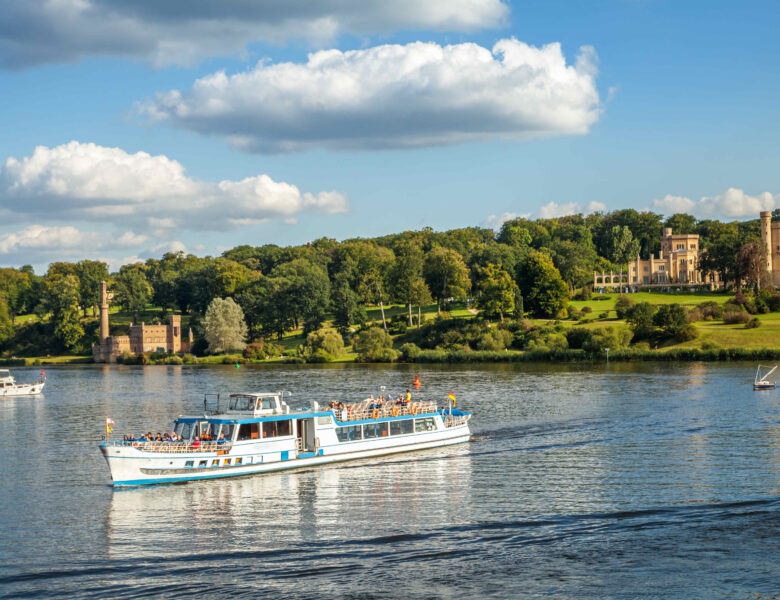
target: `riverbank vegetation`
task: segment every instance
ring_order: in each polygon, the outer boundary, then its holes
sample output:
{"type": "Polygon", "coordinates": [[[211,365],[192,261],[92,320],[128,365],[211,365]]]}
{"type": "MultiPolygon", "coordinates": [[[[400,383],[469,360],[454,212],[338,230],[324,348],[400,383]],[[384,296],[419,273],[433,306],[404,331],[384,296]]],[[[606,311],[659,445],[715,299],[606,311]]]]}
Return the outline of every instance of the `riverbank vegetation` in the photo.
{"type": "Polygon", "coordinates": [[[215,258],[172,253],[112,272],[100,261],[54,262],[42,276],[29,267],[0,269],[0,361],[87,360],[98,337],[96,306],[99,281],[107,280],[112,293],[111,334],[127,335],[130,323],[164,321],[172,311],[182,314],[182,327],[194,329],[196,341],[188,355],[122,355],[125,363],[160,364],[267,362],[395,361],[596,360],[624,358],[723,357],[780,350],[780,296],[761,275],[758,220],[726,223],[677,214],[665,219],[654,213],[625,210],[602,214],[531,220],[519,218],[505,222],[499,231],[475,227],[440,232],[424,229],[370,239],[336,240],[323,238],[302,246],[238,246],[215,258]],[[680,233],[697,233],[707,253],[698,266],[729,281],[728,289],[718,292],[683,288],[671,281],[665,290],[643,289],[631,294],[598,293],[592,289],[593,270],[620,272],[631,257],[656,254],[664,225],[680,233]]]}

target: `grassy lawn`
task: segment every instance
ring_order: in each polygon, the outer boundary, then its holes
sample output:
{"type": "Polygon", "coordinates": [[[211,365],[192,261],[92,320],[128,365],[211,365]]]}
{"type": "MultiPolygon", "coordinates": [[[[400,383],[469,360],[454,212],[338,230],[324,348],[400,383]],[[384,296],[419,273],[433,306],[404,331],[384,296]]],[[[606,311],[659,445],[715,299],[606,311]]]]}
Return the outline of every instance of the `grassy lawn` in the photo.
{"type": "MultiPolygon", "coordinates": [[[[723,305],[728,299],[732,298],[734,294],[724,294],[715,292],[709,293],[704,292],[692,293],[639,292],[625,295],[632,299],[635,303],[648,302],[655,305],[664,304],[679,304],[690,308],[703,302],[714,301],[723,305]]],[[[580,310],[585,306],[589,306],[592,310],[592,315],[596,316],[604,312],[608,312],[610,318],[617,318],[614,310],[615,302],[620,295],[616,293],[607,293],[603,294],[594,294],[592,299],[587,301],[571,301],[569,305],[580,310]]]]}

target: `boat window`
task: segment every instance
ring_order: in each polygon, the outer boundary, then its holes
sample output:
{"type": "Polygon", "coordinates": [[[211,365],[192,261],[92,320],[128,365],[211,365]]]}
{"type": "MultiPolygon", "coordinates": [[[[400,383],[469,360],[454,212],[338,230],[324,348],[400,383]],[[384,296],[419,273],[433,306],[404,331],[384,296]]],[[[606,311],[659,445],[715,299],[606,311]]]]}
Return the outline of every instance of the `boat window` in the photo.
{"type": "Polygon", "coordinates": [[[277,430],[277,421],[269,421],[267,422],[263,422],[263,437],[275,437],[278,435],[277,430]]]}
{"type": "Polygon", "coordinates": [[[231,459],[227,458],[229,459],[224,459],[223,464],[224,465],[230,465],[231,461],[231,459]]]}
{"type": "Polygon", "coordinates": [[[388,435],[388,431],[387,422],[382,422],[380,423],[372,423],[364,425],[364,438],[370,438],[383,437],[388,435]]]}
{"type": "Polygon", "coordinates": [[[231,441],[233,436],[233,424],[222,424],[219,433],[226,441],[231,441]]]}
{"type": "Polygon", "coordinates": [[[405,419],[407,420],[391,421],[390,424],[390,434],[393,435],[408,434],[413,432],[414,427],[414,423],[412,419],[405,419]]]}
{"type": "Polygon", "coordinates": [[[193,467],[194,463],[195,462],[191,460],[187,460],[189,461],[186,461],[184,466],[189,468],[193,467]]]}
{"type": "Polygon", "coordinates": [[[192,424],[185,422],[180,422],[176,424],[175,430],[178,436],[182,438],[183,441],[188,441],[192,436],[192,424]]]}
{"type": "Polygon", "coordinates": [[[242,460],[244,460],[240,457],[237,457],[235,460],[235,464],[238,465],[242,464],[242,460]]]}
{"type": "Polygon", "coordinates": [[[336,430],[337,436],[340,442],[353,441],[362,439],[362,430],[360,425],[356,425],[354,426],[338,427],[336,430]]]}
{"type": "Polygon", "coordinates": [[[420,432],[435,431],[436,429],[434,418],[430,417],[420,419],[415,419],[415,432],[420,432]]]}
{"type": "Polygon", "coordinates": [[[197,435],[199,435],[201,439],[207,439],[216,438],[215,433],[216,433],[215,428],[211,422],[205,421],[199,421],[197,424],[197,435]]]}
{"type": "Polygon", "coordinates": [[[252,428],[253,424],[257,429],[257,423],[244,423],[239,426],[238,434],[237,439],[239,441],[252,439],[252,428]]]}
{"type": "Polygon", "coordinates": [[[271,397],[269,398],[262,398],[261,403],[261,408],[264,409],[274,409],[275,407],[275,398],[271,397]]]}
{"type": "Polygon", "coordinates": [[[278,421],[277,432],[279,436],[287,436],[291,435],[291,421],[286,420],[284,421],[278,421]]]}
{"type": "Polygon", "coordinates": [[[230,402],[229,404],[230,410],[236,410],[240,411],[253,410],[255,401],[254,397],[248,396],[236,396],[230,398],[230,402]]]}
{"type": "Polygon", "coordinates": [[[332,424],[332,417],[328,415],[326,416],[318,416],[317,421],[318,425],[322,425],[327,426],[332,424]]]}
{"type": "Polygon", "coordinates": [[[198,468],[202,468],[207,466],[207,460],[200,460],[199,463],[198,468]]]}
{"type": "Polygon", "coordinates": [[[219,459],[216,459],[212,460],[212,467],[220,466],[219,465],[219,459]]]}

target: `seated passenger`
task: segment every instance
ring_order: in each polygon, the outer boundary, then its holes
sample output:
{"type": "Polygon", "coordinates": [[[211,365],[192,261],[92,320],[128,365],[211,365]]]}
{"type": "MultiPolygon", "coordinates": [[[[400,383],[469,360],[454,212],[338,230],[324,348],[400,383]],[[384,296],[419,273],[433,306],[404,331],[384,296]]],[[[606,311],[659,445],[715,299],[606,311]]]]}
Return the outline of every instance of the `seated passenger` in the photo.
{"type": "Polygon", "coordinates": [[[156,437],[155,435],[154,441],[163,441],[163,440],[162,436],[160,432],[157,432],[156,437]]]}
{"type": "Polygon", "coordinates": [[[225,443],[226,441],[224,436],[221,432],[217,440],[218,445],[221,445],[225,443]]]}
{"type": "Polygon", "coordinates": [[[199,436],[196,436],[192,443],[194,449],[195,448],[199,448],[200,446],[200,440],[199,436]]]}

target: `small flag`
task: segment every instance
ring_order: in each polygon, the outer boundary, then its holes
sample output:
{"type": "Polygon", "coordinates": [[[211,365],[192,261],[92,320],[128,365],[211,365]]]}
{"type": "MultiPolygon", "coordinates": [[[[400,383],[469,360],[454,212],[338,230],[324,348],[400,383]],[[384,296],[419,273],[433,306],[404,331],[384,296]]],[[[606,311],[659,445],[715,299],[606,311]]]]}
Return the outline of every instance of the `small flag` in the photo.
{"type": "Polygon", "coordinates": [[[106,430],[107,434],[112,432],[113,430],[112,426],[117,424],[109,417],[106,417],[106,430]]]}
{"type": "Polygon", "coordinates": [[[456,399],[453,392],[450,392],[448,398],[452,403],[453,407],[456,405],[456,399]]]}

